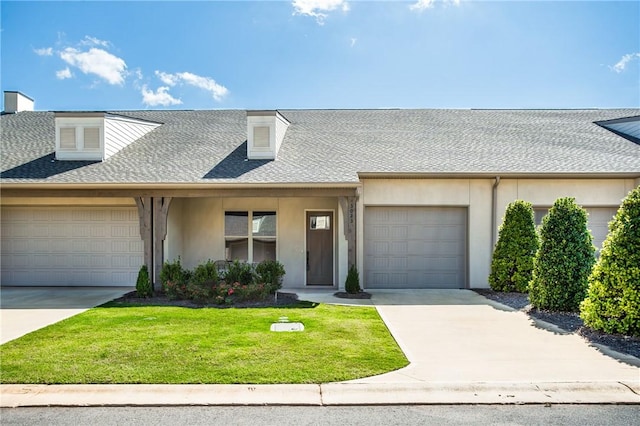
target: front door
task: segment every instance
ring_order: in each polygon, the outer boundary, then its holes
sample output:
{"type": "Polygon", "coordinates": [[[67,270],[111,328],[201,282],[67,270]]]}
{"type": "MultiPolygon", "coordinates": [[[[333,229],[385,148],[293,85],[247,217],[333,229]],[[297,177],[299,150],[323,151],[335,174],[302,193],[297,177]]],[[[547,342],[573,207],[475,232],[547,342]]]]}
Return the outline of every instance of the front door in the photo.
{"type": "Polygon", "coordinates": [[[306,254],[307,272],[307,285],[316,285],[333,286],[333,269],[334,256],[333,249],[334,224],[333,217],[333,212],[327,211],[322,212],[307,212],[306,217],[306,230],[307,250],[306,254]]]}

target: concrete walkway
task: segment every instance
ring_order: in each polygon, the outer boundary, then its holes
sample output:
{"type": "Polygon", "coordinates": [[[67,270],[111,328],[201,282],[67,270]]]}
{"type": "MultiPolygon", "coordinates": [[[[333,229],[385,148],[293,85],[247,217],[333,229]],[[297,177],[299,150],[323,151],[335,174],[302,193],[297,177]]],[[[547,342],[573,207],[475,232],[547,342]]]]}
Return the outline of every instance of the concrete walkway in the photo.
{"type": "Polygon", "coordinates": [[[314,385],[0,385],[0,406],[11,407],[21,406],[156,405],[312,405],[414,404],[594,403],[617,403],[640,404],[640,359],[613,353],[617,359],[591,346],[582,338],[532,321],[525,315],[466,290],[432,290],[372,291],[372,300],[351,300],[334,298],[333,291],[305,290],[297,292],[301,299],[318,302],[375,306],[411,363],[408,367],[387,374],[345,382],[314,385]]]}
{"type": "Polygon", "coordinates": [[[75,315],[119,297],[135,289],[128,287],[0,287],[0,345],[31,332],[75,315]]]}

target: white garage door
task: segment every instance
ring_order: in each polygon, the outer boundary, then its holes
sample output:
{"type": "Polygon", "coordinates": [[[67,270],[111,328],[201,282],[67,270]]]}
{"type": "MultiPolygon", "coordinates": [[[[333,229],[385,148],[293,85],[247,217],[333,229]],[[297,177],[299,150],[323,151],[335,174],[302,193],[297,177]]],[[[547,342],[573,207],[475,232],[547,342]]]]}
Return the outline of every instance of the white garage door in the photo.
{"type": "Polygon", "coordinates": [[[25,286],[134,286],[138,271],[143,262],[143,245],[139,231],[137,208],[100,207],[96,208],[41,207],[8,207],[2,209],[2,237],[2,285],[25,286]]]}
{"type": "Polygon", "coordinates": [[[466,246],[467,208],[428,207],[366,207],[364,214],[364,267],[365,271],[364,284],[365,288],[464,288],[466,283],[466,246]]]}

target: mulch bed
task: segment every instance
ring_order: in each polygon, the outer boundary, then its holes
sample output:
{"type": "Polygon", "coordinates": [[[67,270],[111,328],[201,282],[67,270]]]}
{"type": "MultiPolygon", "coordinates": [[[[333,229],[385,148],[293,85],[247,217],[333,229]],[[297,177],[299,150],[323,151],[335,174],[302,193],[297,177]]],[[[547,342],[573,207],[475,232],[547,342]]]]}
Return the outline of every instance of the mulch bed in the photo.
{"type": "Polygon", "coordinates": [[[294,293],[277,292],[277,299],[273,296],[265,300],[241,302],[242,303],[226,304],[201,303],[191,300],[171,300],[161,292],[155,292],[153,297],[145,298],[138,297],[136,291],[132,291],[112,301],[116,303],[123,303],[135,305],[156,306],[171,306],[193,308],[249,308],[286,306],[294,304],[298,302],[298,295],[294,293]]]}
{"type": "Polygon", "coordinates": [[[370,294],[366,292],[363,291],[356,293],[338,292],[334,293],[334,296],[339,298],[352,299],[371,299],[371,294],[370,294]]]}
{"type": "Polygon", "coordinates": [[[640,337],[636,337],[613,334],[609,334],[594,330],[585,326],[582,320],[577,313],[563,312],[554,312],[535,309],[529,303],[529,299],[527,293],[503,292],[496,292],[490,289],[474,289],[474,291],[489,299],[493,300],[517,310],[523,311],[529,316],[555,325],[568,332],[576,333],[592,343],[604,345],[618,352],[634,356],[640,359],[640,337]]]}

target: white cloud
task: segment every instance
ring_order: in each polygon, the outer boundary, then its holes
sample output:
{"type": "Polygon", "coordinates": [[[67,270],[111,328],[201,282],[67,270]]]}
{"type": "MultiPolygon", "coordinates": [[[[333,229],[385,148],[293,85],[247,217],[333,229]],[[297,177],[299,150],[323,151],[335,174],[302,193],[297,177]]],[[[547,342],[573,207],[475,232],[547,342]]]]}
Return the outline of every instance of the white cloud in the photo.
{"type": "Polygon", "coordinates": [[[357,38],[351,38],[350,41],[350,47],[353,47],[356,43],[357,42],[357,38]]]}
{"type": "Polygon", "coordinates": [[[42,56],[52,56],[53,54],[53,48],[49,47],[48,48],[44,48],[34,49],[34,51],[37,55],[42,56]]]}
{"type": "Polygon", "coordinates": [[[210,92],[213,98],[217,101],[221,101],[229,92],[227,88],[217,83],[214,79],[197,75],[189,72],[183,72],[172,74],[159,71],[155,71],[156,76],[165,84],[169,86],[174,86],[179,83],[187,84],[210,92]]]}
{"type": "MultiPolygon", "coordinates": [[[[434,5],[438,0],[418,0],[417,2],[413,4],[409,7],[411,10],[415,10],[419,12],[421,12],[425,10],[433,7],[434,5]]],[[[442,3],[453,3],[454,5],[458,5],[460,4],[460,0],[441,0],[442,3]]]]}
{"type": "Polygon", "coordinates": [[[69,65],[76,67],[86,74],[94,74],[111,84],[123,85],[126,72],[126,64],[124,60],[102,49],[96,48],[91,48],[87,51],[81,51],[71,47],[67,47],[60,53],[60,57],[69,65]]]}
{"type": "Polygon", "coordinates": [[[85,37],[80,43],[81,45],[94,46],[98,46],[107,47],[111,44],[107,41],[100,40],[94,37],[89,36],[85,36],[85,37]]]}
{"type": "Polygon", "coordinates": [[[163,83],[168,85],[171,86],[175,86],[178,82],[179,78],[175,75],[174,75],[156,70],[155,74],[163,83]]]}
{"type": "Polygon", "coordinates": [[[617,73],[619,73],[623,72],[626,68],[626,67],[632,60],[640,58],[640,52],[636,53],[632,53],[624,55],[620,60],[620,61],[611,67],[610,68],[617,73]]]}
{"type": "Polygon", "coordinates": [[[324,19],[329,15],[326,13],[339,9],[345,12],[349,11],[349,4],[344,0],[293,0],[292,5],[294,8],[294,15],[297,14],[314,17],[319,25],[324,25],[324,19]]]}
{"type": "Polygon", "coordinates": [[[73,76],[68,66],[64,69],[60,70],[56,72],[56,77],[61,80],[72,78],[73,76]]]}
{"type": "Polygon", "coordinates": [[[149,90],[145,84],[141,89],[141,93],[143,97],[143,103],[148,106],[166,106],[183,104],[181,100],[175,98],[168,93],[169,87],[163,86],[158,88],[155,92],[153,90],[149,90]]]}

